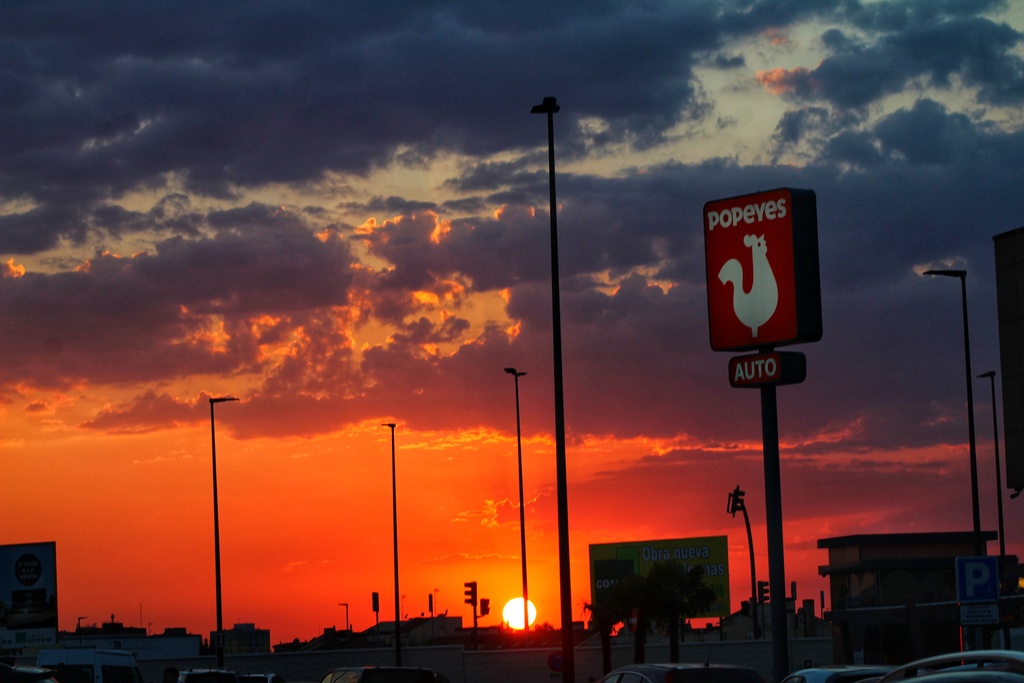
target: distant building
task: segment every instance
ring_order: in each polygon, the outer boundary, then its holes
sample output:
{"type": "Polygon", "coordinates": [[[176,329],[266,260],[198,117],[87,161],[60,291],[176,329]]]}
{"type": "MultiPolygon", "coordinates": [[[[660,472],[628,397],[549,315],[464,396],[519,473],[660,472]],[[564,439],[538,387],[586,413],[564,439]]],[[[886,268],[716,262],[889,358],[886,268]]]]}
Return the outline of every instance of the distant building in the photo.
{"type": "MultiPolygon", "coordinates": [[[[270,631],[265,629],[259,629],[252,623],[236,623],[233,628],[224,630],[223,635],[223,645],[225,654],[249,654],[270,653],[270,631]]],[[[215,642],[216,632],[211,632],[211,643],[215,642]]]]}
{"type": "Polygon", "coordinates": [[[61,631],[58,635],[58,645],[65,648],[78,647],[125,650],[132,652],[138,661],[199,657],[201,652],[202,640],[200,635],[188,634],[185,628],[168,628],[161,634],[147,636],[146,629],[139,627],[130,627],[113,620],[113,615],[111,621],[98,626],[80,626],[74,631],[61,631]]]}
{"type": "MultiPolygon", "coordinates": [[[[973,532],[940,532],[936,533],[870,534],[820,539],[817,546],[828,550],[828,564],[819,568],[819,573],[829,579],[832,609],[824,614],[832,623],[834,659],[836,664],[899,664],[914,658],[960,650],[960,614],[956,596],[955,558],[975,556],[973,532]]],[[[1007,556],[1000,559],[1000,574],[1005,579],[1000,599],[1004,617],[1013,617],[1010,605],[1016,602],[1018,568],[1016,556],[1007,556]]],[[[996,540],[995,532],[982,532],[984,541],[996,540]]],[[[983,629],[986,642],[998,625],[983,629]]]]}
{"type": "Polygon", "coordinates": [[[1024,226],[994,236],[998,325],[999,333],[1001,386],[1003,410],[1002,421],[1004,435],[1005,487],[1019,491],[1024,487],[1024,298],[1020,294],[1024,289],[1024,226]]]}

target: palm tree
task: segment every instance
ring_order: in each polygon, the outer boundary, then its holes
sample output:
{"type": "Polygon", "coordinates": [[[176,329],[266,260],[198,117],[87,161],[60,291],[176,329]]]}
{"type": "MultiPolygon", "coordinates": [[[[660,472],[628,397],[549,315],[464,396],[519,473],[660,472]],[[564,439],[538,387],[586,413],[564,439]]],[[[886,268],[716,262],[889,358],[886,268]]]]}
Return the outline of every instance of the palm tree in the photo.
{"type": "Polygon", "coordinates": [[[650,617],[667,626],[670,646],[670,662],[679,662],[679,627],[681,618],[696,615],[705,612],[713,605],[717,598],[715,591],[704,583],[704,570],[700,565],[689,567],[677,561],[655,562],[649,570],[644,582],[646,610],[650,617]]]}
{"type": "Polygon", "coordinates": [[[599,633],[602,655],[602,675],[609,673],[611,669],[611,632],[614,626],[621,621],[616,615],[610,603],[607,599],[599,603],[584,603],[583,607],[584,611],[589,613],[599,633]]]}
{"type": "Polygon", "coordinates": [[[591,614],[599,633],[601,642],[603,675],[611,671],[611,632],[614,626],[627,620],[636,609],[638,613],[637,624],[634,637],[634,661],[639,663],[644,661],[643,645],[646,626],[643,621],[642,613],[645,597],[644,580],[641,576],[631,575],[622,578],[616,583],[604,591],[599,602],[585,604],[583,608],[591,614]]]}

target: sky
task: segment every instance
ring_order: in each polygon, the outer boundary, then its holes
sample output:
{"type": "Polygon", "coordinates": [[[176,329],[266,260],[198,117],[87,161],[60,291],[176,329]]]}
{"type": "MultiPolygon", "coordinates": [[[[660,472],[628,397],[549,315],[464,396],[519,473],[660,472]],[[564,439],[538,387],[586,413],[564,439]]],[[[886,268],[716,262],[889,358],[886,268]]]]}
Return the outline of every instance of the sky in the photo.
{"type": "MultiPolygon", "coordinates": [[[[768,578],[759,391],[729,386],[728,354],[710,349],[702,212],[707,201],[782,187],[813,190],[816,195],[823,330],[821,341],[789,347],[807,357],[807,380],[778,390],[786,578],[804,599],[826,590],[818,539],[851,535],[972,529],[961,297],[956,280],[921,275],[928,268],[966,269],[973,373],[1000,369],[992,236],[1024,225],[1024,4],[994,0],[677,0],[673,1],[325,3],[279,0],[205,3],[40,0],[0,5],[0,480],[0,545],[56,541],[61,629],[113,620],[159,632],[170,626],[207,634],[215,628],[210,396],[239,397],[215,408],[224,623],[256,623],[276,643],[315,637],[328,627],[372,627],[371,592],[380,592],[382,621],[394,615],[390,423],[395,423],[401,614],[418,617],[433,594],[437,610],[472,621],[461,591],[469,580],[498,607],[521,590],[515,388],[506,366],[528,373],[519,379],[529,588],[541,622],[559,626],[548,152],[546,118],[529,112],[547,96],[558,97],[554,125],[572,606],[581,619],[589,596],[589,544],[727,535],[733,608],[750,592],[748,549],[741,516],[727,514],[727,495],[738,484],[747,492],[759,579],[768,578]]],[[[990,384],[974,381],[982,528],[996,530],[996,486],[990,384]]],[[[1024,502],[1005,499],[1007,551],[1024,556],[1024,502]]]]}

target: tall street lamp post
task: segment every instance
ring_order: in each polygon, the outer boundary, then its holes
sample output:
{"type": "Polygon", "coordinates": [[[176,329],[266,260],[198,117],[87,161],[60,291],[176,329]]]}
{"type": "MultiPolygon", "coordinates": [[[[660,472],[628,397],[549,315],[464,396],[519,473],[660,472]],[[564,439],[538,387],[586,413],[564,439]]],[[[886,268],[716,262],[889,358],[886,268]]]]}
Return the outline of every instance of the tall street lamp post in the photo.
{"type": "Polygon", "coordinates": [[[394,593],[395,615],[395,656],[396,666],[401,666],[401,638],[400,629],[401,623],[400,612],[401,598],[399,588],[398,532],[397,519],[397,497],[396,474],[395,445],[395,423],[385,423],[381,425],[390,428],[391,432],[392,491],[393,497],[393,544],[394,566],[394,593]]]}
{"type": "Polygon", "coordinates": [[[995,467],[997,488],[996,494],[998,521],[999,551],[1000,557],[1006,554],[1004,531],[1004,518],[1003,513],[1001,467],[999,455],[999,441],[995,386],[995,371],[989,371],[977,376],[980,378],[990,378],[991,392],[995,462],[995,467]]]}
{"type": "Polygon", "coordinates": [[[339,606],[343,606],[345,609],[345,628],[346,632],[350,630],[349,619],[349,603],[338,603],[339,606]]]}
{"type": "Polygon", "coordinates": [[[216,611],[217,668],[224,668],[223,624],[222,611],[222,594],[219,521],[217,473],[215,431],[214,406],[218,403],[236,401],[240,399],[233,397],[209,398],[211,429],[211,443],[213,478],[213,508],[215,552],[215,589],[216,611]]]}
{"type": "Polygon", "coordinates": [[[505,372],[513,376],[515,388],[516,419],[519,486],[520,519],[521,541],[522,589],[523,594],[524,632],[529,631],[529,621],[526,546],[524,494],[520,412],[519,391],[519,378],[528,373],[517,371],[514,367],[504,368],[505,372]]]}
{"type": "Polygon", "coordinates": [[[974,551],[977,556],[984,555],[984,544],[981,533],[979,493],[975,429],[971,363],[966,285],[966,270],[928,270],[923,274],[959,278],[961,284],[966,383],[971,481],[972,491],[972,511],[973,521],[974,551]]]}
{"type": "Polygon", "coordinates": [[[562,680],[566,683],[575,683],[575,668],[574,664],[570,558],[569,551],[565,428],[563,390],[559,286],[557,240],[557,216],[553,122],[553,115],[560,110],[555,97],[545,97],[542,102],[531,109],[531,114],[546,114],[547,120],[549,171],[551,267],[552,275],[552,320],[555,428],[556,450],[556,484],[559,544],[560,609],[562,645],[562,680]]]}

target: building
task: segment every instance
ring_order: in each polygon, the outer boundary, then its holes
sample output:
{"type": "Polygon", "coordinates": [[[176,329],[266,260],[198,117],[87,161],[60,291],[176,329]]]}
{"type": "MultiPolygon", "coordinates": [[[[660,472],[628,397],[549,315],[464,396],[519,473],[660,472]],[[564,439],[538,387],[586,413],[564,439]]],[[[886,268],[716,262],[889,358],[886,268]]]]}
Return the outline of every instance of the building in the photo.
{"type": "MultiPolygon", "coordinates": [[[[838,664],[895,664],[926,656],[960,650],[960,620],[955,569],[956,557],[974,557],[974,532],[938,532],[923,533],[856,535],[818,540],[818,547],[828,550],[828,564],[819,568],[819,573],[829,579],[831,607],[824,615],[833,625],[834,661],[838,664]]],[[[1015,618],[1018,568],[1016,556],[1000,557],[1000,574],[1004,579],[999,602],[1004,617],[1015,618]]],[[[985,645],[999,624],[981,629],[985,645]]],[[[996,532],[982,532],[983,541],[996,540],[996,532]]]]}
{"type": "Polygon", "coordinates": [[[111,621],[98,626],[78,626],[75,631],[60,631],[58,635],[58,645],[63,648],[83,647],[105,649],[126,650],[132,652],[138,661],[197,657],[201,654],[201,636],[187,633],[186,628],[166,628],[162,634],[148,635],[146,628],[125,626],[122,622],[115,622],[112,615],[111,621]]]}
{"type": "MultiPolygon", "coordinates": [[[[223,635],[224,650],[225,654],[247,654],[270,653],[270,630],[256,628],[254,623],[236,623],[233,628],[224,630],[223,635]]],[[[211,632],[211,643],[215,642],[216,632],[211,632]]]]}

